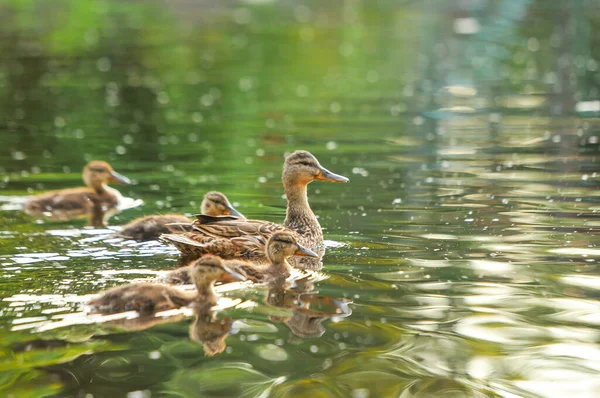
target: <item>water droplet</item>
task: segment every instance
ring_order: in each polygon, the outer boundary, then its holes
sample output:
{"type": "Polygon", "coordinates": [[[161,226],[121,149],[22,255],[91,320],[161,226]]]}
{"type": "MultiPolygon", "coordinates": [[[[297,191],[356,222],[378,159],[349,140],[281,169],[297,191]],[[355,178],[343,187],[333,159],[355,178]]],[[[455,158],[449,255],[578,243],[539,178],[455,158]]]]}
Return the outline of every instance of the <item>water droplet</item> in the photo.
{"type": "Polygon", "coordinates": [[[236,23],[241,24],[247,24],[251,22],[252,17],[250,11],[246,8],[238,8],[233,11],[233,19],[236,23]]]}
{"type": "Polygon", "coordinates": [[[339,113],[341,110],[342,109],[341,104],[340,104],[337,102],[332,102],[330,105],[330,111],[335,114],[339,113]]]}
{"type": "Polygon", "coordinates": [[[97,69],[101,72],[108,72],[111,68],[111,64],[110,60],[106,57],[101,57],[96,63],[97,69]]]}

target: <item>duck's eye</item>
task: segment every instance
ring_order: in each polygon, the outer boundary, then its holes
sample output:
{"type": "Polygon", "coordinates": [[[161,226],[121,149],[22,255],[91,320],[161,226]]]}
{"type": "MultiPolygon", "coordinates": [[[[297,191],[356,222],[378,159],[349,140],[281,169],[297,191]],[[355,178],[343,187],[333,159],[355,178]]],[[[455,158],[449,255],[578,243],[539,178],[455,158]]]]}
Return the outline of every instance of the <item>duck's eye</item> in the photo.
{"type": "Polygon", "coordinates": [[[90,167],[89,169],[90,171],[95,172],[102,173],[107,171],[106,169],[102,168],[90,167]]]}

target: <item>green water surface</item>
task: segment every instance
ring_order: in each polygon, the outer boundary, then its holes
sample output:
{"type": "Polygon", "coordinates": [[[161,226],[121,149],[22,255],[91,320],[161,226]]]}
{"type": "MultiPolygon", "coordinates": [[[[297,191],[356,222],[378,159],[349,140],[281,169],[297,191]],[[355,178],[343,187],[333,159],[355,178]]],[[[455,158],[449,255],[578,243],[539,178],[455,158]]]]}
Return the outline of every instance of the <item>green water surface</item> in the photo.
{"type": "Polygon", "coordinates": [[[600,247],[600,200],[598,164],[600,153],[600,7],[596,1],[502,0],[185,1],[63,0],[5,0],[0,6],[0,393],[10,397],[469,397],[600,397],[600,247]],[[280,178],[284,155],[298,149],[310,150],[329,170],[351,178],[348,184],[311,183],[308,196],[328,240],[322,280],[307,288],[312,328],[302,323],[304,312],[268,304],[266,289],[257,287],[225,293],[228,299],[241,303],[218,314],[231,327],[224,352],[210,356],[193,337],[194,317],[181,316],[141,330],[91,321],[82,312],[90,294],[177,267],[177,250],[157,242],[138,244],[107,239],[108,231],[85,229],[85,220],[54,222],[32,218],[20,210],[25,197],[42,191],[81,185],[81,168],[91,159],[106,160],[136,184],[117,187],[123,195],[145,202],[110,219],[111,228],[143,215],[174,212],[196,213],[205,191],[221,190],[246,217],[282,222],[286,212],[280,178]],[[347,311],[335,315],[331,310],[344,301],[347,311]]]}

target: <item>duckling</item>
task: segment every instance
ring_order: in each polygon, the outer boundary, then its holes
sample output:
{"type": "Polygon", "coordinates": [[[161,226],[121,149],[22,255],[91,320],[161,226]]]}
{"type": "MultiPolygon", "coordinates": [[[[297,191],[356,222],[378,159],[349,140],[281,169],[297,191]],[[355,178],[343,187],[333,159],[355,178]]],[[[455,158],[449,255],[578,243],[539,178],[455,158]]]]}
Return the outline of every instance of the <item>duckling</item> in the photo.
{"type": "Polygon", "coordinates": [[[27,214],[38,216],[43,215],[58,220],[67,220],[77,217],[88,215],[90,224],[97,227],[105,226],[106,219],[109,212],[117,207],[122,198],[120,192],[113,188],[107,186],[108,183],[119,183],[130,184],[131,182],[128,178],[116,172],[107,162],[94,160],[88,163],[83,170],[83,179],[87,187],[65,189],[47,192],[34,197],[27,202],[24,209],[27,214]]]}
{"type": "MultiPolygon", "coordinates": [[[[122,230],[114,236],[141,241],[155,240],[162,234],[172,232],[185,232],[192,221],[183,214],[168,214],[164,215],[154,215],[142,217],[134,220],[122,227],[122,230]]],[[[204,197],[201,206],[201,213],[210,216],[217,216],[230,215],[242,218],[245,217],[234,208],[224,194],[216,191],[212,191],[207,193],[204,197]]]]}
{"type": "MultiPolygon", "coordinates": [[[[324,253],[322,229],[315,215],[309,205],[307,195],[307,185],[315,180],[320,180],[332,182],[349,182],[348,178],[333,173],[323,167],[313,155],[306,151],[296,151],[288,156],[285,160],[282,177],[287,203],[286,217],[283,225],[261,220],[249,220],[232,217],[213,217],[205,215],[198,215],[196,220],[192,223],[194,231],[181,234],[168,234],[162,235],[161,239],[174,244],[180,251],[184,257],[193,258],[201,254],[197,249],[197,243],[204,245],[210,241],[224,239],[233,239],[250,235],[262,237],[264,242],[276,232],[292,232],[300,244],[318,253],[318,258],[292,259],[292,264],[299,268],[318,269],[321,265],[320,260],[324,253]]],[[[264,250],[258,251],[248,259],[260,263],[269,263],[264,250]]],[[[223,253],[216,251],[212,254],[229,256],[229,253],[223,253]]],[[[220,246],[227,247],[223,245],[215,245],[217,251],[220,246]]]]}
{"type": "MultiPolygon", "coordinates": [[[[287,259],[291,256],[306,256],[317,258],[317,254],[298,243],[293,233],[287,232],[277,232],[270,237],[266,245],[266,256],[269,258],[270,264],[258,264],[250,261],[236,260],[222,260],[225,265],[236,272],[245,275],[246,279],[256,282],[268,281],[284,279],[290,275],[292,268],[287,259]]],[[[189,283],[190,279],[189,272],[191,266],[186,266],[169,273],[166,277],[167,283],[189,283]]],[[[214,257],[208,255],[201,258],[214,257]]],[[[224,243],[232,241],[223,240],[224,243]]]]}
{"type": "Polygon", "coordinates": [[[212,256],[207,256],[196,261],[190,268],[191,278],[196,286],[197,292],[188,292],[163,284],[141,283],[117,287],[110,289],[97,298],[93,299],[88,303],[92,308],[93,312],[108,314],[134,310],[145,316],[158,312],[181,307],[191,304],[211,307],[217,304],[217,297],[214,291],[214,283],[225,274],[234,279],[244,280],[244,277],[223,263],[219,258],[212,256]]]}

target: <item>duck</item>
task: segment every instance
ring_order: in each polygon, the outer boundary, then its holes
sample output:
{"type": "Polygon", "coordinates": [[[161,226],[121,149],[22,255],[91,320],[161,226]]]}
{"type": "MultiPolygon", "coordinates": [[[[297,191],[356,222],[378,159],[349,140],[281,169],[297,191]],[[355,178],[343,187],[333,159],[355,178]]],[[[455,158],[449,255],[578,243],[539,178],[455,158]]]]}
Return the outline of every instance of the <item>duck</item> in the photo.
{"type": "Polygon", "coordinates": [[[119,203],[123,198],[119,191],[106,185],[110,183],[132,184],[130,179],[116,172],[108,162],[96,160],[92,160],[83,168],[83,177],[86,187],[73,188],[51,191],[35,196],[26,202],[24,209],[27,214],[35,216],[42,215],[57,220],[63,221],[82,216],[88,216],[90,225],[97,227],[106,227],[106,220],[111,215],[111,211],[115,211],[119,203]]]}
{"type": "MultiPolygon", "coordinates": [[[[215,254],[225,258],[235,258],[238,252],[218,251],[222,248],[230,247],[221,243],[221,239],[234,240],[241,237],[254,236],[264,245],[269,237],[278,232],[292,232],[299,243],[318,254],[318,258],[290,259],[291,263],[297,268],[306,269],[318,269],[322,266],[321,259],[325,251],[323,244],[323,233],[320,225],[308,202],[307,191],[307,185],[313,181],[318,180],[332,182],[349,182],[348,178],[334,173],[328,170],[321,165],[314,155],[307,151],[298,150],[286,157],[283,168],[282,180],[287,201],[286,217],[282,225],[267,221],[259,220],[251,220],[228,216],[216,217],[205,215],[197,215],[195,220],[192,224],[193,231],[180,234],[165,234],[161,236],[161,240],[171,243],[178,248],[183,257],[190,259],[202,254],[206,254],[211,242],[216,241],[220,243],[212,246],[215,254]],[[204,246],[204,251],[198,249],[198,244],[204,246]]],[[[251,260],[260,263],[269,263],[265,250],[254,250],[254,243],[251,239],[248,244],[250,249],[240,251],[251,260]]],[[[241,242],[232,242],[239,246],[241,242]]]]}
{"type": "MultiPolygon", "coordinates": [[[[227,267],[242,275],[248,280],[254,282],[269,282],[283,280],[289,277],[293,268],[288,261],[288,258],[294,255],[318,258],[318,254],[298,243],[294,234],[290,232],[277,232],[270,237],[265,246],[266,250],[266,255],[269,260],[268,264],[246,261],[237,259],[231,260],[222,260],[227,267]]],[[[186,266],[178,269],[166,275],[165,280],[168,283],[179,284],[185,284],[190,282],[190,271],[193,266],[186,266]]],[[[202,259],[211,258],[216,256],[209,254],[200,258],[202,259]]],[[[222,240],[223,245],[236,240],[222,240]]]]}
{"type": "MultiPolygon", "coordinates": [[[[120,232],[113,236],[140,241],[145,241],[156,240],[162,234],[173,232],[184,232],[191,228],[190,224],[192,220],[182,214],[167,214],[163,215],[151,215],[138,218],[123,226],[120,232]]],[[[232,206],[228,199],[223,193],[216,191],[210,191],[204,197],[200,209],[202,214],[210,216],[220,216],[229,215],[241,218],[245,217],[232,206]]]]}
{"type": "Polygon", "coordinates": [[[142,316],[148,316],[155,313],[190,305],[202,307],[211,307],[217,304],[217,296],[214,290],[214,283],[225,275],[235,280],[245,280],[244,276],[233,270],[217,257],[212,256],[199,259],[190,267],[191,279],[196,287],[196,292],[187,292],[166,284],[144,283],[138,283],[112,288],[103,293],[98,297],[88,302],[92,313],[112,314],[128,311],[136,311],[142,316]]]}

